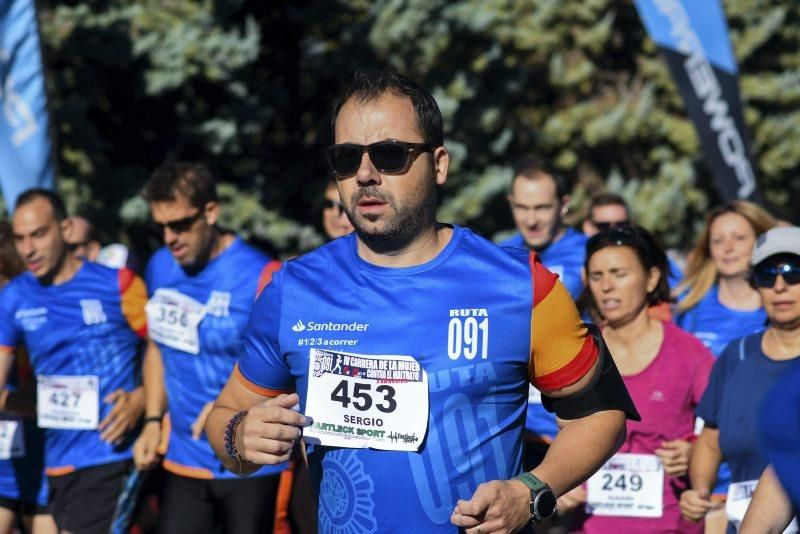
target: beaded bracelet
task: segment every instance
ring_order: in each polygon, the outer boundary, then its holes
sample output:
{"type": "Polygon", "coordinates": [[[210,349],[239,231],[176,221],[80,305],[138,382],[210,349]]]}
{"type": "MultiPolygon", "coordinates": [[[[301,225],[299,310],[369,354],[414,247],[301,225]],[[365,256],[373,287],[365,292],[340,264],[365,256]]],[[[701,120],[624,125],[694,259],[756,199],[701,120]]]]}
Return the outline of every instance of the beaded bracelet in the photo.
{"type": "Polygon", "coordinates": [[[229,457],[238,461],[239,463],[239,474],[241,475],[241,463],[248,463],[241,456],[236,444],[236,433],[240,423],[248,413],[246,409],[237,413],[230,419],[226,426],[225,433],[225,448],[229,457]]]}

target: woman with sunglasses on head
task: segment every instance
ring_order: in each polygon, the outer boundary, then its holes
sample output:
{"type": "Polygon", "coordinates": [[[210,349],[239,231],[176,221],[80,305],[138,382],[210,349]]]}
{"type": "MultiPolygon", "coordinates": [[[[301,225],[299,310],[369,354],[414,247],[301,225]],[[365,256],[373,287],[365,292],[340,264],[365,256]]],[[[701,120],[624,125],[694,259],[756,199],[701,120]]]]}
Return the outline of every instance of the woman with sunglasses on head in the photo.
{"type": "Polygon", "coordinates": [[[686,477],[694,424],[694,409],[705,388],[714,357],[697,339],[671,323],[654,319],[648,312],[649,307],[671,301],[667,280],[669,269],[666,254],[649,232],[637,225],[616,227],[593,236],[587,243],[585,270],[587,285],[578,304],[603,326],[603,334],[625,383],[642,417],[641,422],[628,421],[626,439],[619,451],[583,488],[578,488],[559,499],[559,510],[568,510],[586,502],[592,511],[587,514],[579,511],[575,531],[590,533],[624,532],[630,533],[677,532],[702,532],[702,526],[682,519],[678,505],[680,492],[688,486],[686,477]],[[622,500],[633,505],[628,507],[614,506],[622,500]]]}
{"type": "MultiPolygon", "coordinates": [[[[768,464],[759,441],[758,430],[761,420],[761,407],[768,391],[781,375],[796,362],[800,362],[800,228],[774,228],[759,238],[752,254],[750,282],[761,298],[768,318],[768,327],[765,331],[748,335],[732,342],[723,352],[714,365],[708,387],[697,410],[697,415],[705,420],[705,425],[693,451],[690,473],[693,489],[684,493],[681,499],[681,510],[686,518],[701,520],[712,506],[708,496],[716,480],[717,470],[723,460],[728,462],[732,476],[726,507],[729,522],[728,533],[736,532],[736,523],[741,520],[749,502],[752,490],[768,464]]],[[[784,406],[765,407],[773,415],[774,425],[797,424],[778,415],[784,412],[784,406]]]]}

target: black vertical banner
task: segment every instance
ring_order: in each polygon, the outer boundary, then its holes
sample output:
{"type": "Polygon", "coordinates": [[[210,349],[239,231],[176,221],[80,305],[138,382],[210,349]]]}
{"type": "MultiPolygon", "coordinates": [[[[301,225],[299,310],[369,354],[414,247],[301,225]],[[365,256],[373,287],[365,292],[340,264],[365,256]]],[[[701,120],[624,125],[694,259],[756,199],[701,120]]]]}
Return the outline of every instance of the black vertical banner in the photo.
{"type": "Polygon", "coordinates": [[[682,95],[689,116],[693,122],[700,138],[704,155],[723,199],[746,199],[762,204],[762,199],[757,186],[755,170],[749,150],[749,139],[744,123],[738,83],[738,70],[731,46],[723,10],[718,0],[634,0],[639,14],[650,36],[660,48],[682,95]]]}

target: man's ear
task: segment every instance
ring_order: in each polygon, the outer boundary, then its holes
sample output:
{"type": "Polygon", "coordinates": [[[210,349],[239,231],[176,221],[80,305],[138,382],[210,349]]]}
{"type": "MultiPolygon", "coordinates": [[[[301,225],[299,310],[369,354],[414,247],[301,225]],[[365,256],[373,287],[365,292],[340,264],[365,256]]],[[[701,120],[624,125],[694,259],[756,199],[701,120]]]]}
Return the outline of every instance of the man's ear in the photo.
{"type": "Polygon", "coordinates": [[[215,201],[211,201],[206,203],[204,210],[205,219],[207,224],[210,226],[214,226],[218,222],[221,212],[219,202],[215,201]]]}

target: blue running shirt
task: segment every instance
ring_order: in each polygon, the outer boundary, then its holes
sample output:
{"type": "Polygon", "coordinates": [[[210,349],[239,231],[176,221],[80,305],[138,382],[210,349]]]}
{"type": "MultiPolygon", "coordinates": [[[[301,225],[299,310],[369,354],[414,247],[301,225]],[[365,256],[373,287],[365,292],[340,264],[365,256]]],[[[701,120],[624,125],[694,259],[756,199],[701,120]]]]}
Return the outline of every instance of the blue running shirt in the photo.
{"type": "MultiPolygon", "coordinates": [[[[733,483],[759,479],[768,462],[763,452],[759,431],[761,406],[770,389],[778,380],[800,357],[788,360],[776,361],[765,355],[761,347],[763,333],[755,333],[730,343],[714,364],[707,388],[696,410],[697,416],[703,418],[708,426],[719,429],[719,444],[722,455],[730,467],[733,483]]],[[[772,407],[778,412],[784,413],[782,407],[772,407]]]]}
{"type": "Polygon", "coordinates": [[[730,342],[745,335],[759,331],[764,330],[767,319],[765,311],[761,308],[751,311],[741,311],[728,308],[719,301],[718,294],[718,286],[714,285],[696,305],[679,315],[676,319],[678,326],[693,334],[709,348],[715,356],[719,356],[730,342]]]}
{"type": "MultiPolygon", "coordinates": [[[[36,421],[32,419],[3,414],[0,417],[3,435],[16,424],[16,432],[2,437],[4,459],[0,459],[0,497],[30,505],[46,506],[48,494],[47,479],[44,472],[44,432],[36,426],[36,421]],[[21,433],[22,439],[18,438],[17,433],[21,433]],[[11,444],[11,449],[6,447],[11,444]]],[[[12,391],[18,390],[20,380],[31,380],[31,370],[24,350],[18,350],[16,361],[9,374],[8,382],[5,389],[12,391]]]]}
{"type": "MultiPolygon", "coordinates": [[[[215,400],[226,382],[243,351],[244,331],[255,300],[259,276],[270,259],[237,238],[231,245],[196,275],[189,276],[174,259],[167,248],[162,248],[154,254],[147,267],[146,280],[151,299],[147,307],[151,336],[156,341],[163,358],[165,387],[167,391],[170,429],[169,442],[163,467],[172,473],[193,478],[238,478],[234,474],[227,471],[212,450],[204,433],[197,441],[192,436],[191,426],[207,403],[215,400]],[[197,353],[188,352],[186,346],[159,338],[157,324],[160,320],[191,321],[191,318],[161,316],[162,310],[153,297],[160,292],[170,298],[187,298],[196,303],[202,317],[195,330],[199,335],[197,353]]],[[[258,471],[259,475],[273,474],[283,470],[282,466],[266,467],[258,471]]]]}
{"type": "MultiPolygon", "coordinates": [[[[455,226],[449,243],[435,258],[424,264],[405,268],[386,268],[371,264],[358,257],[356,235],[339,238],[304,256],[287,262],[260,296],[251,315],[244,354],[234,374],[247,389],[268,396],[296,389],[304,414],[308,397],[310,355],[318,349],[360,356],[359,361],[382,355],[413,357],[428,375],[428,414],[415,412],[408,421],[427,420],[427,429],[417,452],[313,446],[308,459],[319,498],[320,532],[455,532],[449,520],[457,499],[469,499],[480,483],[513,477],[521,472],[522,439],[529,382],[548,392],[575,382],[595,364],[598,352],[564,286],[528,251],[500,248],[469,231],[455,226]]],[[[379,430],[383,420],[360,422],[358,402],[354,400],[347,416],[355,433],[379,430]]],[[[391,412],[390,399],[378,396],[378,386],[371,395],[391,412]]],[[[331,391],[331,406],[339,402],[336,391],[331,391]]],[[[327,399],[329,391],[313,393],[327,399]]],[[[325,426],[318,416],[315,428],[325,426]]],[[[343,372],[364,372],[350,367],[343,372]]]]}
{"type": "MultiPolygon", "coordinates": [[[[99,404],[98,420],[102,420],[114,406],[101,400],[118,388],[130,391],[137,387],[140,365],[140,340],[147,334],[144,308],[146,289],[140,278],[127,269],[113,269],[85,261],[73,278],[62,284],[45,287],[29,272],[16,277],[0,292],[0,316],[12,319],[0,321],[0,344],[10,349],[24,344],[28,351],[31,365],[40,383],[49,381],[51,377],[97,377],[99,404]]],[[[65,474],[78,469],[125,460],[131,458],[130,441],[117,446],[103,442],[97,430],[56,429],[48,428],[45,432],[45,465],[49,476],[65,474]]]]}

